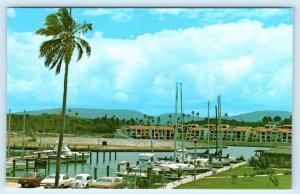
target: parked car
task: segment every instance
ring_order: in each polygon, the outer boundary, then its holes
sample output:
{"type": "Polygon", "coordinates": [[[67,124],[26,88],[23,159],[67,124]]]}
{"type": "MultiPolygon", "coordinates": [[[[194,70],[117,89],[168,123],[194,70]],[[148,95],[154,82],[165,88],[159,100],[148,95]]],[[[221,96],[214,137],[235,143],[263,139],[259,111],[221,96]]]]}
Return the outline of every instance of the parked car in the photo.
{"type": "Polygon", "coordinates": [[[78,174],[78,176],[77,174],[72,182],[71,188],[73,189],[84,188],[90,188],[92,184],[94,181],[93,177],[89,174],[78,174]]]}
{"type": "Polygon", "coordinates": [[[39,172],[27,172],[18,180],[18,184],[21,184],[21,187],[36,187],[40,186],[40,182],[45,178],[44,174],[39,172]]]}
{"type": "Polygon", "coordinates": [[[122,179],[118,177],[103,177],[101,178],[100,178],[93,182],[92,187],[96,188],[113,189],[122,188],[123,186],[123,179],[122,179]]]}
{"type": "MultiPolygon", "coordinates": [[[[70,178],[68,175],[64,174],[60,174],[59,179],[58,187],[61,188],[71,187],[71,186],[73,179],[74,178],[70,178]]],[[[40,185],[43,186],[45,187],[43,188],[54,188],[55,186],[55,177],[56,175],[54,174],[52,174],[50,175],[43,180],[41,181],[40,185]]]]}

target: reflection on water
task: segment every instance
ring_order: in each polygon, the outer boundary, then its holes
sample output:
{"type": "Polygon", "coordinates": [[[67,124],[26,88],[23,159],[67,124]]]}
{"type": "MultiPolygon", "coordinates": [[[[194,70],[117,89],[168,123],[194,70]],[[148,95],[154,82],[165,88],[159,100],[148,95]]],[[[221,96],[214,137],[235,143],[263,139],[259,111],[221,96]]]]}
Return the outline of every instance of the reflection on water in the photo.
{"type": "MultiPolygon", "coordinates": [[[[68,170],[66,164],[61,164],[61,173],[67,173],[70,177],[74,177],[76,174],[83,173],[89,173],[93,175],[95,166],[97,169],[97,177],[106,176],[107,172],[107,166],[109,166],[109,175],[114,177],[117,168],[117,164],[124,160],[128,160],[134,165],[138,159],[138,154],[143,152],[118,152],[116,160],[114,151],[111,154],[111,160],[109,160],[109,152],[98,152],[98,164],[96,163],[97,159],[97,155],[96,152],[92,152],[92,164],[90,164],[89,158],[83,166],[81,162],[76,165],[73,163],[69,163],[68,170]],[[104,156],[105,153],[105,158],[104,156]]],[[[230,146],[222,150],[224,155],[228,154],[233,157],[238,157],[243,156],[247,160],[255,154],[255,150],[260,150],[269,149],[271,148],[253,147],[238,147],[230,146]]],[[[173,156],[174,152],[153,152],[160,156],[166,156],[168,157],[173,156]]],[[[51,163],[50,168],[50,174],[55,173],[56,169],[56,165],[51,163]]],[[[17,171],[16,176],[20,176],[25,172],[21,171],[17,171]]],[[[216,149],[210,149],[210,153],[214,153],[216,149]]],[[[197,152],[203,152],[204,149],[198,149],[197,152]]],[[[190,149],[187,151],[193,153],[194,149],[190,149]]],[[[44,168],[39,170],[42,172],[45,172],[44,168]]]]}

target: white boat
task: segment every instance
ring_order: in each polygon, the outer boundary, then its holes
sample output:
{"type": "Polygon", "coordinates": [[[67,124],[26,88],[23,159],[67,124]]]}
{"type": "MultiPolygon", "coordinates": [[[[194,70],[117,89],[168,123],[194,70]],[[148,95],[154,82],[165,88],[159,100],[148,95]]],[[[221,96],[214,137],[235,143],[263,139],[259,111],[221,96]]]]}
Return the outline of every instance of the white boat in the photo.
{"type": "MultiPolygon", "coordinates": [[[[90,157],[90,153],[86,152],[75,152],[70,150],[66,142],[63,142],[61,152],[61,163],[67,163],[67,161],[72,162],[86,162],[86,160],[90,157]]],[[[41,159],[46,160],[49,158],[51,164],[56,162],[58,146],[58,140],[57,143],[54,148],[53,150],[46,150],[34,152],[36,154],[41,154],[41,159]]]]}
{"type": "Polygon", "coordinates": [[[160,169],[159,168],[155,166],[154,159],[155,154],[151,153],[140,153],[139,156],[139,160],[137,161],[137,165],[131,165],[129,161],[125,160],[126,161],[121,161],[118,165],[116,175],[121,177],[126,176],[130,176],[147,177],[148,169],[151,168],[152,172],[157,173],[157,175],[160,169]]]}

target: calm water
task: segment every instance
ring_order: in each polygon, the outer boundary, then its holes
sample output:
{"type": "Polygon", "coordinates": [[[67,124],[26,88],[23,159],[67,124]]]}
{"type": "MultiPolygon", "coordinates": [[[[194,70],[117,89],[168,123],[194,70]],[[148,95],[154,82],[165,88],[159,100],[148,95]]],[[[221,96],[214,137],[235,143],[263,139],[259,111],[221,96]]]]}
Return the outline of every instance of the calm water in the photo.
{"type": "MultiPolygon", "coordinates": [[[[115,172],[117,168],[118,163],[124,160],[129,160],[134,165],[138,159],[138,154],[143,152],[118,152],[116,160],[115,159],[115,154],[113,151],[111,154],[111,159],[109,162],[109,152],[105,152],[105,162],[103,159],[104,152],[99,152],[98,156],[99,160],[97,165],[96,160],[96,156],[97,158],[96,152],[92,152],[92,164],[90,165],[90,159],[83,165],[78,162],[76,166],[73,162],[69,164],[68,173],[66,168],[66,164],[61,164],[61,173],[67,173],[70,177],[74,177],[76,174],[83,173],[89,173],[93,175],[94,171],[94,167],[97,167],[97,177],[106,176],[106,170],[107,166],[110,166],[110,176],[115,176],[115,172]]],[[[223,155],[229,154],[233,157],[237,157],[244,156],[245,159],[248,159],[255,154],[254,150],[264,150],[270,148],[254,147],[234,147],[229,146],[223,150],[223,155]]],[[[153,152],[159,156],[166,156],[168,157],[173,156],[173,152],[153,152]]],[[[50,174],[55,173],[55,164],[50,164],[50,174]]],[[[20,176],[24,173],[22,171],[18,171],[15,176],[20,176]]],[[[216,149],[210,149],[210,153],[214,153],[216,149]]],[[[203,152],[205,149],[198,149],[197,152],[203,152]]],[[[193,149],[189,149],[188,152],[193,153],[194,151],[193,149]]],[[[45,172],[45,170],[41,168],[40,172],[45,172]]]]}

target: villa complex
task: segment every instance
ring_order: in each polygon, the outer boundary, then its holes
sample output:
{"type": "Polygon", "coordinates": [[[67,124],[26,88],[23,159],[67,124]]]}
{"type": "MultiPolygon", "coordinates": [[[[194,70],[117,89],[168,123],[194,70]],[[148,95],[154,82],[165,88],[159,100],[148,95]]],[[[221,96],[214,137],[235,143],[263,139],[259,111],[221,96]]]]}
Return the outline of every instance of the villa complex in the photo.
{"type": "MultiPolygon", "coordinates": [[[[292,125],[287,125],[277,126],[274,124],[268,124],[263,127],[255,127],[257,128],[246,126],[236,126],[234,127],[227,124],[222,124],[217,130],[215,124],[200,126],[197,124],[182,125],[184,126],[177,125],[177,138],[181,139],[182,134],[181,129],[183,129],[183,138],[186,140],[190,140],[195,137],[199,140],[209,140],[216,140],[218,137],[223,139],[223,141],[230,141],[245,142],[249,141],[256,142],[292,142],[292,125]]],[[[152,139],[173,139],[176,126],[144,126],[138,125],[136,126],[125,126],[121,129],[117,130],[121,133],[130,138],[141,139],[150,139],[152,135],[152,139]]]]}

